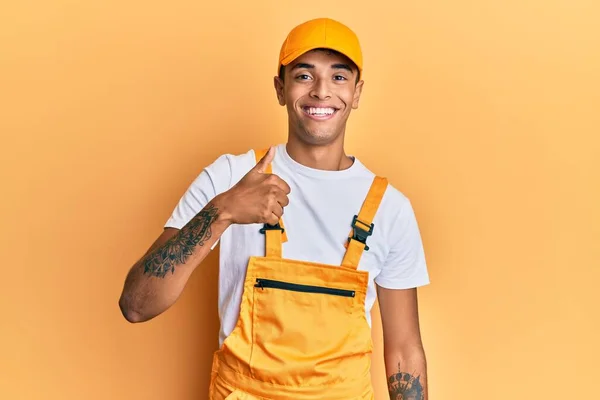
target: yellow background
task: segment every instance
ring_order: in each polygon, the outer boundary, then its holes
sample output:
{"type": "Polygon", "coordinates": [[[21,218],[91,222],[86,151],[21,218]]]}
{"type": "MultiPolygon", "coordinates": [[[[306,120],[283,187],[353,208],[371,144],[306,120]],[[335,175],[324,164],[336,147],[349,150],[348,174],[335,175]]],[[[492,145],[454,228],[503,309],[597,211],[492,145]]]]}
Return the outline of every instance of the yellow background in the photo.
{"type": "MultiPolygon", "coordinates": [[[[5,2],[0,9],[0,98],[1,166],[0,399],[158,399],[189,400],[206,398],[210,358],[217,345],[216,252],[194,274],[176,306],[147,324],[129,325],[120,314],[117,302],[127,270],[158,235],[180,196],[202,168],[223,153],[240,153],[287,139],[286,111],[277,105],[272,82],[280,44],[291,27],[309,18],[327,16],[343,21],[357,32],[364,48],[366,82],[360,109],[349,120],[346,148],[412,200],[423,236],[432,284],[420,292],[421,325],[428,358],[431,400],[594,398],[599,367],[600,201],[600,4],[593,0],[478,1],[214,2],[175,0],[165,2],[71,1],[5,2]]],[[[373,374],[379,400],[385,399],[379,320],[374,319],[376,346],[373,374]]]]}

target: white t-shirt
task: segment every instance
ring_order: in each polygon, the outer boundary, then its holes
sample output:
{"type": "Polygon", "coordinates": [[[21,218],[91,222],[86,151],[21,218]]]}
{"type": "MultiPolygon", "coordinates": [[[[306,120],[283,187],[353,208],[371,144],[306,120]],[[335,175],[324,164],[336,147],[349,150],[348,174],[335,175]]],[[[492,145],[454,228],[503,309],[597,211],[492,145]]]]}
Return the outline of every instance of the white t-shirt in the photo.
{"type": "MultiPolygon", "coordinates": [[[[375,176],[355,156],[353,166],[341,171],[329,171],[313,169],[298,163],[290,157],[286,150],[286,144],[278,144],[271,171],[287,182],[291,189],[288,206],[284,208],[283,220],[288,240],[282,244],[282,257],[287,258],[341,266],[353,217],[358,213],[375,176]]],[[[373,222],[373,234],[366,240],[370,250],[363,252],[358,269],[369,271],[369,282],[365,307],[367,321],[371,324],[370,312],[376,298],[375,284],[388,289],[402,289],[419,287],[430,283],[421,237],[412,206],[408,198],[389,183],[373,222]]],[[[232,225],[221,235],[218,306],[221,323],[219,338],[220,345],[234,329],[238,318],[248,260],[250,256],[265,256],[265,236],[259,232],[262,224],[232,225]]],[[[164,227],[181,229],[215,196],[228,190],[240,180],[256,163],[254,150],[238,155],[224,154],[203,170],[183,195],[164,227]]]]}

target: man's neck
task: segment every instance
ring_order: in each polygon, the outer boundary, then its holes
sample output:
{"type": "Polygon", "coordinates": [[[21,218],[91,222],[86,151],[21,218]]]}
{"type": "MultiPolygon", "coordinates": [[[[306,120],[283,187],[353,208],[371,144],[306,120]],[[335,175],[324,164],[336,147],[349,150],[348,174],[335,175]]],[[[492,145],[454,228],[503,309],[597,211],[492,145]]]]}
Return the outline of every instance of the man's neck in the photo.
{"type": "Polygon", "coordinates": [[[333,171],[349,169],[354,162],[353,158],[348,157],[345,153],[343,145],[343,141],[335,142],[323,145],[314,145],[305,143],[294,138],[290,135],[286,147],[287,152],[292,159],[298,163],[313,169],[333,171]]]}

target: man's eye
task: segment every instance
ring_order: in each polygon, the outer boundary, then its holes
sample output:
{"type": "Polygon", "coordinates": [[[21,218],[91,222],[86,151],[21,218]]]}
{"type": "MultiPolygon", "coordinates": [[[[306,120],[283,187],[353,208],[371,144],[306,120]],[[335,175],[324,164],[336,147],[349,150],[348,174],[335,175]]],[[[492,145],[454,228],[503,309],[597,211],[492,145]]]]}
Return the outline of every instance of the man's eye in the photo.
{"type": "Polygon", "coordinates": [[[298,75],[297,78],[298,79],[303,79],[301,80],[310,79],[310,76],[306,74],[300,74],[302,75],[298,75]]]}
{"type": "Polygon", "coordinates": [[[346,80],[346,77],[345,77],[341,75],[338,75],[334,76],[334,79],[337,80],[346,80]]]}

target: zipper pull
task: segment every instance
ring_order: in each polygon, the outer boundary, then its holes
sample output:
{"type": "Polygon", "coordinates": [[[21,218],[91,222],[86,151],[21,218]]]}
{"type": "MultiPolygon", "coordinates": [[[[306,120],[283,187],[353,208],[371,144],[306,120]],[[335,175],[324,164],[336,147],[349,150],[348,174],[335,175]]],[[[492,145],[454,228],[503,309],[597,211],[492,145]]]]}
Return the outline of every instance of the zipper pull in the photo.
{"type": "Polygon", "coordinates": [[[256,281],[257,283],[253,286],[260,288],[264,290],[264,288],[263,283],[261,279],[257,279],[256,281]]]}

